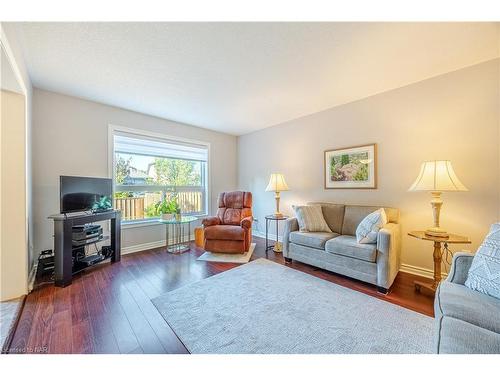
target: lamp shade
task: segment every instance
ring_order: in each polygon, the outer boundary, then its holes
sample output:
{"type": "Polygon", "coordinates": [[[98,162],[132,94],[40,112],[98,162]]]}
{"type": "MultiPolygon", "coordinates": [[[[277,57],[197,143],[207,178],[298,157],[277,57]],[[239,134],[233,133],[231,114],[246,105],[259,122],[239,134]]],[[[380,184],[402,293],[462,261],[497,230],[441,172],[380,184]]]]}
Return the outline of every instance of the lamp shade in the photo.
{"type": "Polygon", "coordinates": [[[447,160],[439,160],[435,161],[427,161],[422,163],[419,175],[416,180],[409,189],[409,191],[466,191],[468,190],[461,182],[458,178],[453,169],[451,162],[447,160]]]}
{"type": "Polygon", "coordinates": [[[283,175],[278,173],[275,173],[271,174],[270,179],[265,191],[273,191],[277,192],[284,191],[288,191],[289,189],[285,181],[285,179],[283,175]]]}

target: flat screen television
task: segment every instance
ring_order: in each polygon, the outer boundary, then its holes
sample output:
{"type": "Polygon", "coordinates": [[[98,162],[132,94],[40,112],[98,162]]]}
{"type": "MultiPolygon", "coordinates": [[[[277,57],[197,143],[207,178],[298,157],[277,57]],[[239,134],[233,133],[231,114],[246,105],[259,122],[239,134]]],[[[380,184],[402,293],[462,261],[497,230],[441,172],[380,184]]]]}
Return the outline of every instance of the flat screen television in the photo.
{"type": "Polygon", "coordinates": [[[108,178],[80,177],[76,176],[60,176],[60,212],[65,213],[83,211],[104,211],[112,209],[112,180],[108,178]]]}

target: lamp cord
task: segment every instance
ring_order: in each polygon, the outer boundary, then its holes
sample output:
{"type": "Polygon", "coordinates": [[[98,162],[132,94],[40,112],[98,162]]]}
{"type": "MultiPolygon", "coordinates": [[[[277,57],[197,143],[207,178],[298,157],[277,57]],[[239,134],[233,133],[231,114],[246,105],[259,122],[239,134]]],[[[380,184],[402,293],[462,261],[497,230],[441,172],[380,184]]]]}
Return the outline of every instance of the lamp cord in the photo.
{"type": "Polygon", "coordinates": [[[449,244],[445,242],[443,248],[441,252],[441,255],[443,263],[446,273],[448,273],[449,269],[449,268],[451,265],[452,260],[453,256],[453,252],[449,249],[448,245],[449,244]]]}

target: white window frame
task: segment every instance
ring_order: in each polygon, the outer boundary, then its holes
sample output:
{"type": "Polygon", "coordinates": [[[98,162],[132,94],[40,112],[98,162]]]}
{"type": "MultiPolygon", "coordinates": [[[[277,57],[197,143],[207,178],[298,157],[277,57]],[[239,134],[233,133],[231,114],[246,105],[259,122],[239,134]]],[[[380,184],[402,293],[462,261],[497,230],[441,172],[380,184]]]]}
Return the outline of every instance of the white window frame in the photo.
{"type": "MultiPolygon", "coordinates": [[[[115,154],[114,149],[114,132],[127,133],[131,135],[143,136],[155,138],[167,141],[173,141],[189,143],[206,147],[207,151],[206,180],[206,186],[207,190],[205,196],[206,214],[196,215],[192,215],[200,218],[208,216],[211,211],[211,187],[212,183],[211,178],[211,144],[208,142],[186,138],[174,136],[162,133],[153,132],[141,129],[131,128],[110,124],[108,126],[108,177],[113,180],[113,197],[115,188],[114,175],[115,154]]],[[[130,227],[154,225],[159,225],[158,219],[151,218],[142,220],[126,221],[122,222],[122,227],[130,227]]]]}

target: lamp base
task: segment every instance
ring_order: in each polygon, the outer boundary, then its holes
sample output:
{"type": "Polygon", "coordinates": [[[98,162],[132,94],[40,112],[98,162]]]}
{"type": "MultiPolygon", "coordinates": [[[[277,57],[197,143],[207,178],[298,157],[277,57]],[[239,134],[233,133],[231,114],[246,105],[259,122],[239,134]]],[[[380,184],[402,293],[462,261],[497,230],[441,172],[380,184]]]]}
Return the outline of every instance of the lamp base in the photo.
{"type": "Polygon", "coordinates": [[[282,253],[283,249],[282,251],[282,244],[280,242],[276,242],[274,246],[273,251],[276,253],[282,253]]]}
{"type": "Polygon", "coordinates": [[[425,231],[425,235],[432,237],[447,238],[449,237],[449,234],[444,230],[439,227],[432,227],[434,228],[430,228],[425,231]]]}

